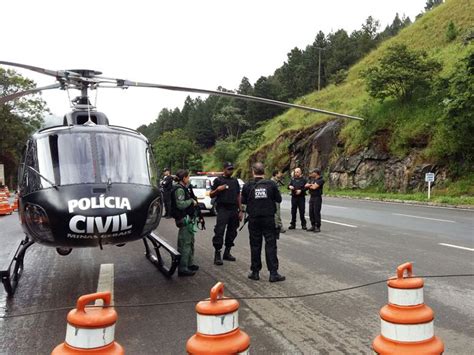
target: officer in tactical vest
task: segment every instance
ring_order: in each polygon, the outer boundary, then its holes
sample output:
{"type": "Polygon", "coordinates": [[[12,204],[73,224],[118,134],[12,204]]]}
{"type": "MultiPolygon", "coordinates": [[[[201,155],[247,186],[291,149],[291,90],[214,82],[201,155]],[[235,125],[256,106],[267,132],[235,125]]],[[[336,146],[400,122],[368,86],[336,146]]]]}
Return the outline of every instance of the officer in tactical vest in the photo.
{"type": "Polygon", "coordinates": [[[162,180],[161,182],[161,186],[163,193],[165,212],[165,218],[171,218],[170,210],[171,208],[171,192],[173,184],[173,178],[171,174],[171,172],[169,168],[165,168],[163,171],[164,175],[162,180]]]}
{"type": "Polygon", "coordinates": [[[199,267],[193,263],[194,254],[194,237],[197,230],[196,223],[196,216],[195,209],[198,203],[196,199],[192,199],[194,195],[190,189],[189,184],[189,172],[186,170],[179,170],[176,174],[179,182],[172,188],[172,204],[176,204],[172,208],[176,224],[179,229],[178,236],[178,251],[181,255],[180,263],[178,269],[178,276],[193,276],[199,267]]]}
{"type": "MultiPolygon", "coordinates": [[[[283,226],[282,220],[281,217],[281,208],[280,203],[276,203],[275,223],[277,230],[278,234],[280,233],[284,233],[287,231],[286,230],[283,226]]],[[[282,182],[283,177],[283,173],[279,170],[274,170],[276,171],[273,171],[271,180],[275,182],[277,185],[279,189],[284,185],[283,180],[282,182]]]]}
{"type": "Polygon", "coordinates": [[[322,200],[324,180],[321,175],[321,170],[318,168],[311,170],[309,182],[304,186],[308,191],[310,195],[309,206],[309,215],[312,227],[308,231],[316,232],[316,233],[320,232],[321,222],[321,214],[322,200]]]}
{"type": "Polygon", "coordinates": [[[224,243],[224,232],[225,234],[225,250],[223,255],[223,259],[229,261],[235,261],[236,259],[230,252],[234,245],[234,241],[237,235],[237,229],[243,218],[243,214],[241,206],[241,201],[240,186],[237,179],[232,177],[234,167],[232,163],[226,162],[224,165],[224,175],[214,179],[210,194],[211,198],[217,197],[215,201],[217,213],[216,224],[214,230],[213,245],[215,250],[214,261],[214,265],[223,265],[221,254],[221,250],[224,243]]]}
{"type": "Polygon", "coordinates": [[[302,175],[302,170],[299,168],[295,168],[293,177],[290,182],[288,187],[291,191],[291,220],[290,225],[288,229],[296,229],[296,222],[297,210],[300,215],[301,225],[303,230],[307,230],[305,215],[305,197],[306,191],[305,186],[307,181],[302,175]]]}
{"type": "Polygon", "coordinates": [[[277,185],[274,181],[264,179],[264,165],[258,161],[252,166],[254,180],[245,184],[242,190],[242,204],[246,204],[246,211],[248,215],[248,224],[251,253],[251,271],[247,278],[254,280],[259,280],[259,272],[262,268],[261,257],[261,253],[263,238],[265,239],[265,251],[267,267],[270,273],[269,282],[285,281],[285,277],[278,273],[277,243],[275,223],[276,203],[281,203],[282,198],[277,185]]]}

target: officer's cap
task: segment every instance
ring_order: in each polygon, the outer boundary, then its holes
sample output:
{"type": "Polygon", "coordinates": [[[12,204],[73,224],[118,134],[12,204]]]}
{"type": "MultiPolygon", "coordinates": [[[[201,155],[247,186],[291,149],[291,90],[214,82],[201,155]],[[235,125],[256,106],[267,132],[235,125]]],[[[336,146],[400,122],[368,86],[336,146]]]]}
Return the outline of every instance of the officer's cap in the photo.
{"type": "Polygon", "coordinates": [[[225,170],[226,169],[230,170],[234,169],[233,163],[229,162],[225,162],[223,166],[225,170]]]}

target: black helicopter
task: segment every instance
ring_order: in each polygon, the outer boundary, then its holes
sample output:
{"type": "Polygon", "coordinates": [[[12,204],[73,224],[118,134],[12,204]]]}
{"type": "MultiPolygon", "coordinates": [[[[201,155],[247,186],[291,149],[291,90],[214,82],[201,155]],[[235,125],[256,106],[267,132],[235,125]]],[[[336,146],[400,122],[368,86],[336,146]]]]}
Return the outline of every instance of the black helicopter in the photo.
{"type": "Polygon", "coordinates": [[[0,274],[7,294],[12,297],[23,271],[23,261],[27,249],[35,242],[56,248],[59,254],[68,255],[73,248],[92,247],[102,247],[106,244],[122,245],[140,239],[144,240],[146,257],[168,277],[172,276],[179,262],[180,254],[154,231],[160,222],[164,202],[157,181],[157,172],[150,143],[143,135],[132,129],[110,125],[107,117],[90,104],[88,90],[116,87],[125,89],[135,86],[224,96],[330,115],[340,117],[362,120],[358,117],[263,98],[226,92],[139,82],[103,77],[99,71],[82,69],[56,71],[12,62],[0,61],[0,65],[6,65],[30,70],[54,77],[57,82],[51,85],[23,91],[0,97],[0,105],[29,94],[54,89],[68,90],[75,89],[82,93],[72,101],[73,110],[65,115],[62,125],[41,129],[31,136],[25,145],[18,174],[19,194],[19,214],[22,227],[26,235],[5,266],[0,269],[0,274]],[[167,267],[159,249],[164,249],[171,256],[171,265],[167,267]]]}

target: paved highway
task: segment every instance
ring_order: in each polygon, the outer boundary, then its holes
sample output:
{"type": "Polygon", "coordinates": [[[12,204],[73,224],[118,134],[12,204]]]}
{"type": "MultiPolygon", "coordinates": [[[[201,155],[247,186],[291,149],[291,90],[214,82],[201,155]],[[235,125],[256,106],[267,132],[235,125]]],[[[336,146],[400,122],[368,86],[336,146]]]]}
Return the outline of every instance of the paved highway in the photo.
{"type": "MultiPolygon", "coordinates": [[[[210,288],[218,281],[225,282],[225,294],[236,297],[298,295],[348,287],[384,279],[394,274],[397,266],[407,261],[413,261],[416,275],[433,275],[474,273],[474,211],[330,198],[324,198],[322,233],[309,233],[298,229],[282,234],[279,243],[280,272],[288,277],[286,282],[271,284],[267,281],[268,273],[265,269],[259,282],[248,280],[249,252],[247,227],[239,234],[234,255],[239,259],[234,263],[226,262],[221,268],[212,264],[211,238],[215,217],[206,217],[208,229],[196,236],[196,261],[202,268],[195,277],[166,279],[144,258],[142,242],[132,243],[121,248],[87,249],[75,250],[67,257],[59,256],[53,249],[37,245],[31,247],[25,259],[25,272],[14,298],[7,300],[5,293],[0,290],[0,316],[73,305],[80,295],[95,292],[100,264],[115,263],[115,304],[142,304],[183,300],[198,300],[208,297],[210,288]]],[[[242,300],[240,310],[240,325],[251,337],[251,353],[323,354],[346,353],[370,353],[370,343],[380,331],[379,309],[387,303],[387,287],[383,283],[344,292],[303,298],[271,300],[242,300]]],[[[147,307],[117,308],[119,319],[116,330],[116,339],[131,354],[184,353],[185,342],[196,330],[194,302],[185,304],[147,307]]],[[[474,278],[425,278],[425,301],[435,312],[435,332],[445,343],[447,354],[474,354],[474,278]]],[[[15,354],[47,353],[64,340],[67,311],[62,310],[21,317],[0,319],[0,353],[15,354]]],[[[21,236],[16,214],[0,218],[0,261],[5,259],[13,245],[21,236]]],[[[172,220],[164,220],[157,231],[175,245],[177,231],[172,220]]],[[[283,218],[287,226],[290,219],[290,200],[285,196],[282,207],[283,218]]]]}

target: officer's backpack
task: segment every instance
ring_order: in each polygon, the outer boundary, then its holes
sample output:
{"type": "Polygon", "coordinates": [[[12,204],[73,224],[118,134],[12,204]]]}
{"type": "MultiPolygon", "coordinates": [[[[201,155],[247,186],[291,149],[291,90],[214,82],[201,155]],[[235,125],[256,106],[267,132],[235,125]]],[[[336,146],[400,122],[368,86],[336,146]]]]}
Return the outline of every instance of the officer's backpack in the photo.
{"type": "Polygon", "coordinates": [[[183,189],[185,194],[185,199],[187,200],[191,198],[195,199],[194,193],[193,193],[192,189],[183,187],[180,183],[172,186],[171,192],[170,215],[175,219],[183,219],[186,215],[193,216],[196,210],[193,204],[187,207],[186,209],[182,210],[177,207],[176,193],[178,189],[183,189]]]}
{"type": "Polygon", "coordinates": [[[170,215],[175,219],[180,219],[185,217],[186,213],[185,211],[178,209],[176,199],[176,191],[181,188],[181,189],[185,190],[183,187],[178,184],[172,186],[170,200],[171,198],[170,209],[170,215]]]}

